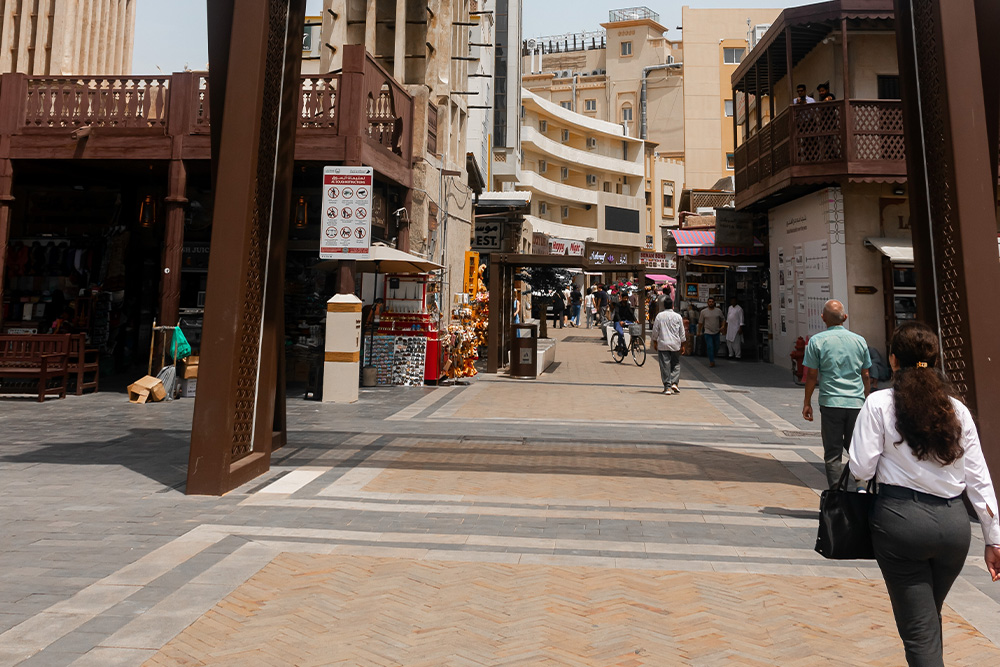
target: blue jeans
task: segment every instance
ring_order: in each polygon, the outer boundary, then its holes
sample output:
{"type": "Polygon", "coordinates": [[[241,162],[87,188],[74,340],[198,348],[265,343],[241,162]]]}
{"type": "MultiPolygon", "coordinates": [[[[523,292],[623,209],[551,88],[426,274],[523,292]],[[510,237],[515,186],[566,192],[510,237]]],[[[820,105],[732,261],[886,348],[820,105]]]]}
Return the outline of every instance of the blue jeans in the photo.
{"type": "Polygon", "coordinates": [[[706,347],[706,351],[708,358],[711,363],[714,363],[717,349],[718,349],[720,341],[720,336],[719,332],[714,334],[704,334],[704,338],[706,347]]]}
{"type": "Polygon", "coordinates": [[[571,321],[578,326],[580,325],[581,304],[571,304],[571,321]]]}

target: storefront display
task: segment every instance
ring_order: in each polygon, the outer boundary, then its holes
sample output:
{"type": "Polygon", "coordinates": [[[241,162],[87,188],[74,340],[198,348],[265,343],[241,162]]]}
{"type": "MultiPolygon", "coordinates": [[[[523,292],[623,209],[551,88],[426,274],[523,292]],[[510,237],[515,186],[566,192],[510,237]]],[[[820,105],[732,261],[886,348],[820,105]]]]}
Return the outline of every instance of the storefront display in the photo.
{"type": "MultiPolygon", "coordinates": [[[[380,313],[374,339],[371,345],[374,354],[371,362],[377,369],[377,384],[386,384],[411,386],[428,381],[437,382],[440,378],[440,345],[438,325],[433,302],[435,293],[426,274],[386,274],[384,278],[384,309],[380,313]]],[[[370,362],[366,352],[366,365],[370,362]]],[[[367,338],[364,345],[370,345],[367,338]]]]}

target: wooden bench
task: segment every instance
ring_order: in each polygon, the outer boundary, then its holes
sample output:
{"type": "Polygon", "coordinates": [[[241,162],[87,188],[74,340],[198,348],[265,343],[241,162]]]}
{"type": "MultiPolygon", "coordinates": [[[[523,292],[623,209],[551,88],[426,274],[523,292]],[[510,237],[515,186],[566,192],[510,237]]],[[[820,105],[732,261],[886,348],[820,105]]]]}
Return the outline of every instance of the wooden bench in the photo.
{"type": "Polygon", "coordinates": [[[86,347],[86,334],[69,334],[68,361],[68,372],[71,377],[75,377],[75,392],[78,396],[83,394],[85,390],[92,389],[96,392],[98,391],[100,370],[99,366],[100,354],[99,349],[86,347]],[[87,375],[92,373],[92,379],[87,380],[87,375]]]}
{"type": "MultiPolygon", "coordinates": [[[[43,402],[48,394],[58,394],[59,398],[65,398],[66,392],[70,336],[65,334],[49,335],[9,335],[0,335],[0,379],[28,381],[37,381],[38,402],[43,402]],[[58,379],[58,384],[50,382],[58,379]]],[[[0,393],[32,393],[19,386],[13,386],[3,383],[0,387],[0,393]]]]}

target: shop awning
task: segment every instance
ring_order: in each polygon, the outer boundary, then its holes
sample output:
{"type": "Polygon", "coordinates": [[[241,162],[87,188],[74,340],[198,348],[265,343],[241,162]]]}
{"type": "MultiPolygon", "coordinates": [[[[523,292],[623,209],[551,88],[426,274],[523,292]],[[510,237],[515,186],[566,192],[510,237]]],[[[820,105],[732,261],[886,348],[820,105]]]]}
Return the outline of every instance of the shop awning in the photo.
{"type": "Polygon", "coordinates": [[[760,255],[765,253],[763,244],[758,239],[754,238],[754,246],[751,248],[735,246],[716,246],[715,241],[715,231],[697,230],[671,230],[670,233],[676,243],[678,256],[691,256],[704,255],[715,256],[760,255]]]}
{"type": "Polygon", "coordinates": [[[914,263],[914,258],[913,253],[912,240],[905,238],[877,237],[869,237],[865,239],[865,244],[873,247],[889,259],[893,263],[914,263]]]}
{"type": "Polygon", "coordinates": [[[646,273],[645,277],[656,282],[669,282],[674,283],[677,279],[664,274],[654,274],[646,273]]]}

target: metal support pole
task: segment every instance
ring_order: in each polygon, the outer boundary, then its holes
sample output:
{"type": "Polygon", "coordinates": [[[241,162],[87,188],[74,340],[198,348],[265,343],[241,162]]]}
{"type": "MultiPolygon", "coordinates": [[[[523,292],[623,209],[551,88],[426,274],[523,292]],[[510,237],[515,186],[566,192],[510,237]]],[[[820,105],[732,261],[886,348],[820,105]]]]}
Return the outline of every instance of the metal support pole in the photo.
{"type": "MultiPolygon", "coordinates": [[[[973,0],[895,0],[896,30],[904,113],[909,195],[920,318],[936,327],[941,337],[943,367],[959,392],[977,416],[984,452],[995,475],[1000,471],[1000,413],[995,409],[1000,399],[1000,313],[990,306],[1000,275],[996,246],[996,177],[992,170],[996,152],[996,117],[987,117],[976,20],[989,20],[989,16],[977,16],[973,0]]],[[[999,25],[985,31],[992,38],[999,25]]]]}

